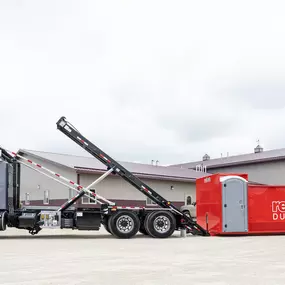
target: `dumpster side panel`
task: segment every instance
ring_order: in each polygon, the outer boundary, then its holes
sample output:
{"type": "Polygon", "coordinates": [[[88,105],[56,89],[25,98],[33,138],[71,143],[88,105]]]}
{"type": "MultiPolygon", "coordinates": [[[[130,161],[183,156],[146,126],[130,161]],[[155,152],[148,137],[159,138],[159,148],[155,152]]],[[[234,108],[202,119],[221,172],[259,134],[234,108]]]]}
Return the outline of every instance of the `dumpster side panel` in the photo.
{"type": "Polygon", "coordinates": [[[263,186],[249,185],[248,192],[249,231],[255,233],[253,232],[276,233],[285,233],[285,186],[263,186]]]}

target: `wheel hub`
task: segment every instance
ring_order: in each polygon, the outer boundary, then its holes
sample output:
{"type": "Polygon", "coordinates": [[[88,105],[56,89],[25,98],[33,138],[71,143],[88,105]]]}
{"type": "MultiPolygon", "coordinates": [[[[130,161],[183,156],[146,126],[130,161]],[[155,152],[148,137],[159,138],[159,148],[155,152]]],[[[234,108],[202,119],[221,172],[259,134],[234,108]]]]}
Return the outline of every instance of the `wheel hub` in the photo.
{"type": "Polygon", "coordinates": [[[133,230],[134,226],[134,222],[132,218],[131,217],[127,215],[122,215],[124,216],[119,217],[116,223],[116,226],[119,231],[123,233],[128,233],[133,230]]]}
{"type": "Polygon", "coordinates": [[[156,231],[163,233],[169,231],[170,227],[170,223],[171,225],[169,218],[165,216],[158,216],[154,221],[154,227],[156,231]]]}
{"type": "Polygon", "coordinates": [[[121,226],[123,227],[127,227],[128,226],[128,222],[124,220],[124,221],[121,222],[121,226]]]}
{"type": "Polygon", "coordinates": [[[157,222],[157,226],[159,227],[163,227],[164,226],[164,222],[160,220],[157,222]]]}

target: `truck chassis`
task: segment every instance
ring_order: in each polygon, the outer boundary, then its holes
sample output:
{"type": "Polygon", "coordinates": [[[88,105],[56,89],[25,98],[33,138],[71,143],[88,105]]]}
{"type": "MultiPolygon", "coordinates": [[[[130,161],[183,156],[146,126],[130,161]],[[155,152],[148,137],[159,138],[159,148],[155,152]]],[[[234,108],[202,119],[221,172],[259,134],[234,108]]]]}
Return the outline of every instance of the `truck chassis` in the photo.
{"type": "Polygon", "coordinates": [[[105,153],[86,138],[71,124],[67,121],[65,117],[61,117],[57,123],[57,129],[79,145],[94,157],[106,165],[106,172],[100,177],[88,186],[84,187],[65,177],[51,170],[16,153],[0,147],[1,154],[0,159],[0,231],[4,231],[9,227],[28,230],[30,234],[34,235],[44,229],[100,230],[102,224],[109,233],[118,238],[132,238],[139,232],[153,238],[166,238],[171,236],[175,231],[184,230],[193,235],[208,236],[208,231],[203,228],[188,215],[185,214],[178,209],[169,201],[156,192],[112,158],[105,153]],[[20,164],[24,165],[46,176],[67,187],[74,189],[78,193],[72,198],[59,207],[39,206],[20,206],[20,164]],[[119,176],[132,185],[136,189],[148,197],[159,206],[154,208],[136,207],[124,207],[115,205],[115,203],[89,190],[93,186],[99,183],[109,175],[115,175],[119,176]],[[74,203],[85,195],[101,204],[99,208],[90,208],[79,205],[75,208],[74,203]]]}

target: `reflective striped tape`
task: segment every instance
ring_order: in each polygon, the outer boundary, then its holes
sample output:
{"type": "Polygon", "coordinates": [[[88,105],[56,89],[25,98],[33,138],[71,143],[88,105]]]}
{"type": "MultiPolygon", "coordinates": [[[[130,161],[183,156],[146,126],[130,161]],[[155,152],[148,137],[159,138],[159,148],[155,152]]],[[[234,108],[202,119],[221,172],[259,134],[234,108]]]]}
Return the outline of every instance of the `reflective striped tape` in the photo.
{"type": "Polygon", "coordinates": [[[21,158],[26,161],[54,175],[71,184],[76,186],[81,189],[83,189],[90,194],[95,197],[95,195],[99,199],[103,200],[109,204],[114,204],[114,203],[103,197],[87,189],[73,181],[64,177],[61,175],[37,163],[33,162],[33,161],[22,156],[14,152],[10,152],[15,156],[21,158]]]}

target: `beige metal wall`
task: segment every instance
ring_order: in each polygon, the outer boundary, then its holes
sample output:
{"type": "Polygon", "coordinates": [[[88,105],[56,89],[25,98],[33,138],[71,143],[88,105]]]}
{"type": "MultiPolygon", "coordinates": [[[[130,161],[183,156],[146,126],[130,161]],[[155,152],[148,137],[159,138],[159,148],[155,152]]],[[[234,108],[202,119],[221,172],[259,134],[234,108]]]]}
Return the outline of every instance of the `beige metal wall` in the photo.
{"type": "MultiPolygon", "coordinates": [[[[108,177],[97,185],[96,188],[97,193],[109,199],[128,200],[146,200],[146,196],[141,193],[141,192],[125,181],[119,177],[108,177]]],[[[197,199],[196,198],[195,187],[195,183],[190,183],[171,181],[152,180],[146,179],[141,180],[147,184],[161,195],[171,201],[184,202],[186,195],[191,195],[193,200],[197,199]],[[171,186],[173,186],[173,190],[171,190],[171,186]]],[[[87,186],[100,176],[95,175],[85,174],[80,174],[80,182],[82,186],[87,186]]]]}
{"type": "MultiPolygon", "coordinates": [[[[70,191],[70,189],[22,165],[21,168],[21,201],[25,201],[26,193],[29,193],[29,201],[39,201],[40,205],[44,198],[44,191],[49,191],[49,200],[64,200],[68,199],[76,194],[76,191],[70,191]]],[[[147,201],[147,197],[134,188],[134,187],[119,177],[108,177],[96,186],[96,192],[110,200],[132,200],[147,201]]],[[[171,181],[167,181],[144,179],[142,180],[165,198],[173,202],[179,202],[183,203],[189,194],[194,202],[196,198],[195,187],[195,183],[191,183],[171,181]],[[171,190],[171,186],[173,186],[173,190],[171,190]]],[[[41,164],[55,172],[59,173],[69,179],[77,182],[77,174],[73,169],[51,163],[30,157],[25,156],[35,162],[41,164]]],[[[99,175],[91,174],[80,174],[80,185],[88,187],[87,186],[99,177],[99,175]]]]}
{"type": "Polygon", "coordinates": [[[249,180],[260,183],[269,184],[285,184],[285,162],[283,161],[277,161],[275,162],[270,162],[254,164],[241,166],[237,166],[222,168],[208,169],[208,172],[213,173],[225,172],[226,173],[233,172],[237,172],[248,173],[249,177],[249,180]]]}
{"type": "MultiPolygon", "coordinates": [[[[44,191],[49,190],[49,199],[67,199],[69,196],[69,189],[60,184],[53,180],[39,173],[32,170],[25,166],[21,165],[21,183],[20,198],[23,202],[28,192],[30,200],[43,200],[44,196],[44,191]]],[[[77,176],[74,170],[70,168],[63,167],[37,159],[30,157],[24,156],[30,159],[37,163],[42,164],[47,168],[68,178],[76,182],[77,180],[77,176]]]]}

